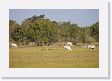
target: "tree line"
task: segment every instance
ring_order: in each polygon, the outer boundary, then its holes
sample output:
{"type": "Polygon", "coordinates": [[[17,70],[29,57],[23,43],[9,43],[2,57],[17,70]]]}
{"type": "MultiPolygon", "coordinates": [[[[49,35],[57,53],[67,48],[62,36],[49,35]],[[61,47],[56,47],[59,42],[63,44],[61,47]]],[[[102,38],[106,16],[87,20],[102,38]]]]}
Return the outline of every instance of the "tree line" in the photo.
{"type": "Polygon", "coordinates": [[[68,41],[71,41],[74,45],[78,43],[85,43],[89,44],[95,42],[99,42],[99,22],[97,22],[89,26],[83,27],[79,27],[78,24],[69,22],[61,22],[53,21],[45,17],[45,15],[35,16],[37,15],[35,15],[30,18],[25,19],[21,24],[19,24],[15,21],[13,20],[9,20],[9,42],[14,42],[19,43],[20,41],[23,45],[27,45],[30,43],[28,42],[33,42],[38,46],[42,46],[46,45],[48,46],[53,44],[60,43],[68,41]]]}

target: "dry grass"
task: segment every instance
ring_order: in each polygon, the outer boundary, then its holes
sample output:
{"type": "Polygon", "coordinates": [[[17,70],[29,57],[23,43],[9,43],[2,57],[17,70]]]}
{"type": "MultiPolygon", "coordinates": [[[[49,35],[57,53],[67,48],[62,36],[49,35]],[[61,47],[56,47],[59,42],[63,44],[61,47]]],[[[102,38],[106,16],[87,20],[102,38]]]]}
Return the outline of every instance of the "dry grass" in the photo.
{"type": "Polygon", "coordinates": [[[28,48],[10,48],[9,61],[9,67],[12,68],[98,68],[99,66],[99,49],[97,48],[95,52],[89,52],[88,49],[83,48],[79,47],[75,47],[74,46],[73,51],[66,51],[62,48],[64,47],[57,47],[47,46],[49,47],[44,47],[28,48]]]}

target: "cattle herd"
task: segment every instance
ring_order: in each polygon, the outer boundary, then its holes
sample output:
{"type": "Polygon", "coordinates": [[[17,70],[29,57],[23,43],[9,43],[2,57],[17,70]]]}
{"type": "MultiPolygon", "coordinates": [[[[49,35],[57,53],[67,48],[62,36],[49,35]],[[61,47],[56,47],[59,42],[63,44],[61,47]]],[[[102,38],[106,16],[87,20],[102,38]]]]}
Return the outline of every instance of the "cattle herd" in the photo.
{"type": "MultiPolygon", "coordinates": [[[[71,43],[73,42],[66,42],[66,43],[63,47],[65,51],[69,50],[67,51],[72,51],[73,44],[71,43]]],[[[90,50],[88,51],[95,51],[95,46],[96,45],[86,44],[82,46],[82,48],[86,48],[90,50]]],[[[10,46],[10,48],[18,48],[18,45],[15,43],[11,43],[10,46]]]]}

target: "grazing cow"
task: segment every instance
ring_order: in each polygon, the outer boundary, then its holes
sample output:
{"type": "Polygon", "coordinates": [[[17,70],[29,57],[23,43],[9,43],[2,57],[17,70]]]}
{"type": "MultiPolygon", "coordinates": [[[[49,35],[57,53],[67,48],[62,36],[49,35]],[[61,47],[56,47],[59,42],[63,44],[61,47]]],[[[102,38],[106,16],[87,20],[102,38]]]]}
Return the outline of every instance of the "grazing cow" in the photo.
{"type": "Polygon", "coordinates": [[[11,47],[13,47],[18,48],[17,44],[13,43],[12,42],[11,47]]]}
{"type": "Polygon", "coordinates": [[[91,51],[95,51],[95,45],[88,45],[84,44],[86,45],[82,46],[84,48],[88,48],[90,52],[91,51]]]}
{"type": "Polygon", "coordinates": [[[88,48],[88,45],[84,44],[86,45],[82,46],[84,48],[88,48]]]}
{"type": "Polygon", "coordinates": [[[72,51],[71,45],[72,46],[74,45],[70,42],[66,42],[68,43],[64,46],[65,51],[66,50],[72,51]]]}
{"type": "Polygon", "coordinates": [[[67,50],[72,51],[71,47],[69,46],[64,46],[64,49],[67,50]]]}
{"type": "Polygon", "coordinates": [[[95,51],[95,45],[88,45],[88,49],[91,51],[95,51]]]}

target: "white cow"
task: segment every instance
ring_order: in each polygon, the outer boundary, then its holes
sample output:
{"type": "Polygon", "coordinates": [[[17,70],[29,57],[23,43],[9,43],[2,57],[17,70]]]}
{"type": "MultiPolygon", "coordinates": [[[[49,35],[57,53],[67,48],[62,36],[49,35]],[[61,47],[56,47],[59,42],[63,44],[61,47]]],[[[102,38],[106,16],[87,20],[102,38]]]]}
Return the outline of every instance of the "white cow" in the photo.
{"type": "Polygon", "coordinates": [[[95,51],[95,45],[88,45],[88,49],[91,51],[95,51]]]}
{"type": "Polygon", "coordinates": [[[69,46],[64,46],[64,49],[67,50],[72,51],[71,47],[69,46]]]}
{"type": "Polygon", "coordinates": [[[84,48],[88,48],[88,45],[84,44],[86,45],[82,46],[84,48]]]}
{"type": "Polygon", "coordinates": [[[90,52],[91,51],[95,51],[95,45],[90,45],[84,44],[86,45],[82,46],[84,48],[88,48],[90,52]]]}
{"type": "Polygon", "coordinates": [[[11,47],[13,47],[18,48],[17,44],[13,43],[12,42],[11,47]]]}
{"type": "Polygon", "coordinates": [[[71,45],[72,46],[74,45],[70,42],[66,42],[68,43],[64,46],[65,51],[66,50],[72,51],[71,45]]]}
{"type": "Polygon", "coordinates": [[[73,46],[72,42],[67,42],[67,46],[73,46]]]}

